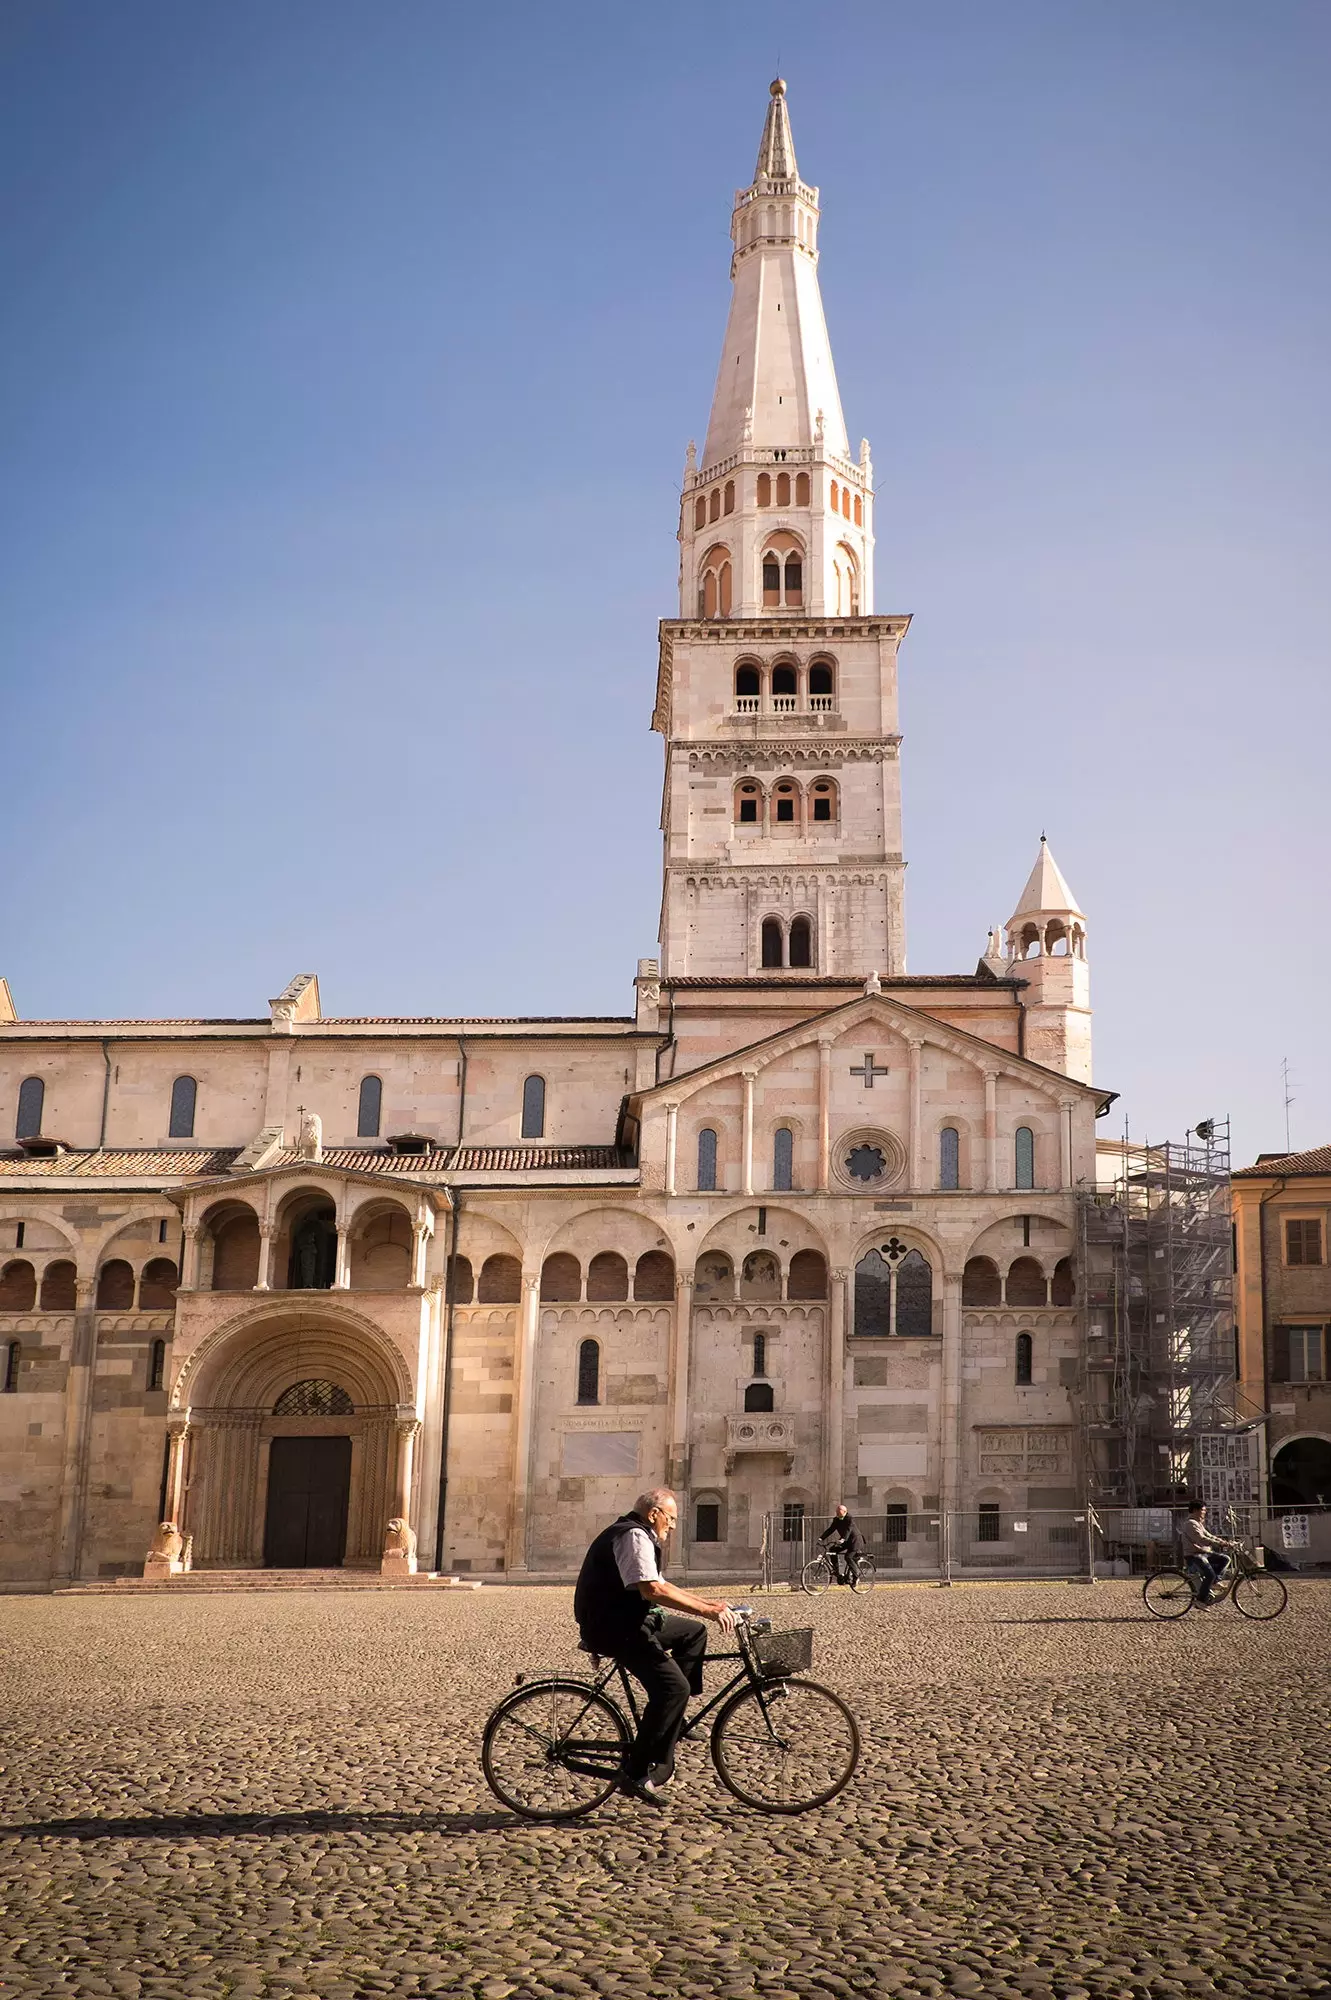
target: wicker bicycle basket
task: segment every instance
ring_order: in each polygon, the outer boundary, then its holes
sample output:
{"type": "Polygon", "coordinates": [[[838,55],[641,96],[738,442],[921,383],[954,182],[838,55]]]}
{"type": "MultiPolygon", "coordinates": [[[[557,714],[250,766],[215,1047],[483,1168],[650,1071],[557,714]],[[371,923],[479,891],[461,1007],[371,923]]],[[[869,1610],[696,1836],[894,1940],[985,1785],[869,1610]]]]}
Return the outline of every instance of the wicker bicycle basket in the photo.
{"type": "Polygon", "coordinates": [[[752,1639],[753,1650],[760,1673],[765,1678],[783,1678],[809,1670],[812,1663],[813,1628],[797,1628],[757,1634],[752,1639]]]}

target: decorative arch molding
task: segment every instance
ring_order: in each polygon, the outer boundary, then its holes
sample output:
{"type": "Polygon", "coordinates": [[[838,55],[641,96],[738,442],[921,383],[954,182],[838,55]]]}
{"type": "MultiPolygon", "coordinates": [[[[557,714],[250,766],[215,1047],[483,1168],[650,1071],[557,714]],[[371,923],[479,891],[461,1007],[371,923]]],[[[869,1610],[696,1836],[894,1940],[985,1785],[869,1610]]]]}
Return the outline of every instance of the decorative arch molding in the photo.
{"type": "Polygon", "coordinates": [[[914,1248],[927,1258],[937,1276],[944,1279],[953,1274],[949,1270],[946,1251],[940,1239],[914,1221],[903,1217],[888,1215],[880,1218],[876,1227],[861,1229],[855,1240],[855,1245],[848,1260],[852,1275],[859,1262],[870,1250],[879,1249],[891,1238],[896,1238],[908,1252],[914,1248]]]}
{"type": "MultiPolygon", "coordinates": [[[[1068,1243],[1055,1249],[1053,1244],[1032,1245],[1024,1252],[1042,1261],[1057,1256],[1072,1255],[1073,1226],[1066,1211],[1055,1210],[1048,1193],[1036,1194],[1025,1190],[1025,1199],[1009,1191],[1007,1198],[1012,1204],[989,1216],[968,1241],[962,1261],[974,1255],[990,1255],[991,1251],[979,1247],[991,1232],[1006,1223],[1017,1222],[1026,1217],[1051,1224],[1065,1233],[1068,1243]]],[[[1023,1254],[1022,1248],[1008,1243],[1003,1246],[1003,1254],[1010,1264],[1013,1257],[1023,1254]]]]}
{"type": "Polygon", "coordinates": [[[827,1302],[820,1300],[802,1302],[779,1299],[763,1300],[743,1300],[737,1299],[697,1304],[694,1309],[695,1325],[716,1322],[754,1324],[761,1327],[821,1320],[827,1302]]]}
{"type": "MultiPolygon", "coordinates": [[[[0,1204],[0,1225],[11,1222],[41,1222],[62,1236],[64,1247],[76,1254],[83,1246],[78,1232],[55,1211],[44,1207],[23,1206],[11,1208],[0,1204]]],[[[60,1254],[55,1250],[30,1252],[26,1250],[6,1252],[6,1262],[9,1256],[43,1256],[49,1259],[60,1254]]],[[[124,1226],[118,1222],[114,1228],[124,1226]]]]}
{"type": "Polygon", "coordinates": [[[548,1330],[563,1326],[576,1325],[606,1327],[667,1322],[672,1309],[668,1302],[650,1303],[630,1303],[608,1303],[604,1305],[542,1305],[541,1310],[541,1325],[548,1330]]]}
{"type": "Polygon", "coordinates": [[[752,1194],[736,1198],[735,1206],[717,1219],[708,1231],[687,1253],[690,1269],[703,1254],[713,1251],[723,1252],[732,1258],[741,1257],[756,1248],[770,1248],[787,1270],[790,1257],[782,1258],[777,1249],[778,1240],[784,1234],[789,1240],[790,1255],[801,1249],[817,1249],[831,1264],[832,1258],[827,1237],[809,1218],[795,1209],[786,1209],[780,1200],[764,1199],[760,1203],[752,1194]],[[734,1230],[734,1225],[756,1217],[759,1205],[765,1207],[767,1215],[767,1239],[747,1238],[741,1246],[737,1235],[732,1243],[725,1233],[734,1230]]]}
{"type": "MultiPolygon", "coordinates": [[[[689,771],[741,768],[771,770],[781,766],[835,768],[844,763],[879,763],[898,760],[900,737],[861,743],[838,737],[820,741],[749,740],[692,747],[689,754],[689,771]]],[[[801,714],[801,723],[819,719],[801,714]]]]}
{"type": "Polygon", "coordinates": [[[372,1321],[336,1302],[331,1294],[321,1292],[319,1311],[260,1306],[238,1314],[213,1331],[181,1365],[171,1389],[171,1409],[178,1412],[197,1402],[201,1407],[269,1407],[283,1388],[306,1376],[328,1376],[348,1391],[357,1407],[411,1404],[416,1400],[406,1361],[397,1348],[372,1321]],[[277,1383],[267,1404],[267,1389],[277,1383]]]}
{"type": "Polygon", "coordinates": [[[631,1209],[620,1203],[592,1199],[572,1213],[564,1216],[552,1233],[539,1247],[533,1242],[528,1245],[532,1262],[538,1264],[551,1254],[574,1247],[565,1239],[589,1222],[606,1221],[604,1239],[589,1247],[595,1250],[617,1250],[629,1259],[630,1268],[637,1257],[655,1248],[677,1260],[681,1255],[666,1225],[639,1209],[631,1209]],[[645,1239],[630,1252],[625,1242],[612,1235],[615,1223],[627,1224],[634,1234],[634,1242],[640,1236],[645,1239]]]}
{"type": "MultiPolygon", "coordinates": [[[[104,1226],[87,1251],[95,1266],[101,1262],[104,1252],[116,1241],[117,1237],[144,1221],[180,1220],[179,1210],[172,1204],[159,1200],[155,1203],[145,1200],[136,1204],[114,1221],[104,1226]]],[[[141,1252],[145,1260],[162,1255],[163,1245],[153,1245],[141,1252]]],[[[136,1258],[130,1257],[128,1261],[134,1262],[136,1258]]]]}

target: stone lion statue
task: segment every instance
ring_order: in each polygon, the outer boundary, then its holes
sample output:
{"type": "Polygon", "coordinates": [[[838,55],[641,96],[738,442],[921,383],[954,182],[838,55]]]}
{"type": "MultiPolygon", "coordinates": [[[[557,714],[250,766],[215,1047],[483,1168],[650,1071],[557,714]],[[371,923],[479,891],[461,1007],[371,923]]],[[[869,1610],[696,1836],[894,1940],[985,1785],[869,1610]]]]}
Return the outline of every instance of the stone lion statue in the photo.
{"type": "Polygon", "coordinates": [[[400,1517],[393,1517],[387,1524],[383,1553],[387,1555],[400,1555],[410,1558],[416,1554],[417,1544],[416,1534],[407,1521],[400,1517]]]}
{"type": "Polygon", "coordinates": [[[162,1521],[154,1532],[149,1555],[162,1558],[174,1562],[180,1558],[183,1546],[182,1537],[175,1523],[170,1521],[162,1521]]]}

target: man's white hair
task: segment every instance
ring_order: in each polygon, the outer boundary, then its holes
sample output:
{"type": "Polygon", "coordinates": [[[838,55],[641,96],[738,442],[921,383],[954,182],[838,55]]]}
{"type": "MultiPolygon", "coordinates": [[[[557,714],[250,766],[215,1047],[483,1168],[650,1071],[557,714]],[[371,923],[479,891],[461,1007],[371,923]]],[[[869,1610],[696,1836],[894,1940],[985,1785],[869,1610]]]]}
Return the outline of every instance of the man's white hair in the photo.
{"type": "Polygon", "coordinates": [[[633,1512],[645,1518],[651,1511],[668,1503],[677,1503],[677,1497],[673,1490],[665,1487],[658,1487],[640,1495],[634,1503],[633,1512]]]}

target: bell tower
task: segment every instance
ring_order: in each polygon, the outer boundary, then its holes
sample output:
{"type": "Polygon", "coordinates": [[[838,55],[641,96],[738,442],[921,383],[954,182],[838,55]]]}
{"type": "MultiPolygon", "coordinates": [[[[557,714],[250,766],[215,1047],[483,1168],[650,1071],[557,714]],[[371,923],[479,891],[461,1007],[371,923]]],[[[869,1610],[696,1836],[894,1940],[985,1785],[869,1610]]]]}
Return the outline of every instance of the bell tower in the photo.
{"type": "Polygon", "coordinates": [[[664,622],[654,726],[666,737],[665,859],[660,961],[665,976],[863,977],[905,970],[895,655],[910,620],[873,614],[873,469],[867,440],[852,458],[817,281],[819,192],[799,177],[783,80],[773,81],[753,183],[736,194],[732,218],[732,298],[702,459],[688,446],[680,513],[680,616],[664,622]]]}

